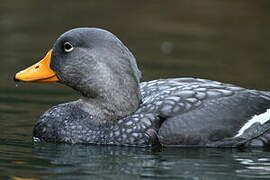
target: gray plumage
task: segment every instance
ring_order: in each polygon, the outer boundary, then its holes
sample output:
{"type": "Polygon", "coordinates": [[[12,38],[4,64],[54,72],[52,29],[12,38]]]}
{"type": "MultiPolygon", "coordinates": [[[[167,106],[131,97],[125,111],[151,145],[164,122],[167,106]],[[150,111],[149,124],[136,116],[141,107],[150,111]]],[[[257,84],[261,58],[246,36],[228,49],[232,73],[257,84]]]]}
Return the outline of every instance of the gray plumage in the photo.
{"type": "Polygon", "coordinates": [[[203,79],[187,78],[163,79],[140,83],[141,74],[137,67],[135,58],[117,37],[105,30],[94,28],[77,28],[69,31],[60,36],[54,45],[51,66],[56,73],[61,83],[65,84],[80,92],[82,96],[79,100],[55,106],[50,109],[41,116],[34,128],[33,135],[38,140],[53,142],[80,143],[107,144],[137,146],[149,146],[157,144],[168,146],[193,146],[216,147],[226,147],[267,145],[269,141],[269,122],[261,124],[255,123],[242,134],[236,137],[240,129],[253,117],[266,112],[270,107],[270,93],[246,89],[232,85],[203,79]],[[75,48],[70,52],[65,52],[62,45],[67,41],[75,48]]]}

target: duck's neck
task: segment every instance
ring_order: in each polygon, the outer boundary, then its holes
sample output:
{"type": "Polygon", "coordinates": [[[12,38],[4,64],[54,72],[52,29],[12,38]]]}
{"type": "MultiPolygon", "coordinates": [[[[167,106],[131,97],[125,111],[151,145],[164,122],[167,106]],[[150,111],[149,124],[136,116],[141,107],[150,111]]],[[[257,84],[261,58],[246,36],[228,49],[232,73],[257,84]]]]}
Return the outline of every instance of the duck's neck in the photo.
{"type": "Polygon", "coordinates": [[[84,110],[88,112],[98,118],[98,121],[102,122],[111,121],[111,120],[115,121],[130,115],[135,112],[138,108],[141,101],[141,97],[139,85],[138,83],[133,83],[129,84],[125,83],[118,83],[113,85],[115,86],[110,85],[102,84],[99,88],[95,89],[95,93],[91,92],[85,93],[85,91],[80,100],[83,105],[84,110]]]}

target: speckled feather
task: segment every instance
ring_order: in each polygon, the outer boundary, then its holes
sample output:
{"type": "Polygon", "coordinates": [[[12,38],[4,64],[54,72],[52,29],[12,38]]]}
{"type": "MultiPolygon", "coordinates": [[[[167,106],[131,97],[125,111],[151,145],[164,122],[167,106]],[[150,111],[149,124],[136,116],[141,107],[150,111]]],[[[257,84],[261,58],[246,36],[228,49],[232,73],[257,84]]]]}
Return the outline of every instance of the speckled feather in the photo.
{"type": "Polygon", "coordinates": [[[137,66],[135,58],[125,45],[114,35],[108,31],[96,28],[78,28],[66,32],[57,39],[53,47],[50,67],[55,73],[60,82],[80,92],[82,96],[79,100],[55,106],[50,109],[41,116],[35,126],[33,132],[34,140],[54,142],[105,144],[136,146],[149,146],[153,145],[176,146],[230,147],[247,146],[260,146],[269,144],[270,140],[270,110],[270,92],[250,90],[233,85],[204,79],[188,78],[163,79],[140,83],[141,74],[137,66]],[[63,44],[68,43],[73,49],[66,51],[63,44]]]}
{"type": "MultiPolygon", "coordinates": [[[[224,84],[219,82],[202,79],[188,78],[178,78],[176,79],[164,79],[141,83],[142,103],[136,112],[132,115],[114,122],[108,122],[101,124],[96,124],[95,117],[79,109],[75,102],[63,104],[53,107],[40,117],[39,121],[34,129],[34,136],[47,141],[58,142],[79,143],[107,144],[137,146],[145,146],[152,145],[153,138],[160,138],[158,133],[163,122],[175,116],[190,112],[198,108],[208,101],[229,97],[243,93],[247,93],[259,98],[263,97],[263,100],[267,101],[268,105],[267,107],[270,108],[270,94],[265,92],[255,91],[249,90],[229,84],[224,84]],[[146,132],[150,129],[155,130],[157,136],[151,136],[146,132]]],[[[168,143],[173,140],[168,139],[161,142],[165,145],[207,145],[212,139],[203,139],[200,141],[193,139],[194,142],[178,143],[168,143]]],[[[177,133],[181,132],[181,129],[172,129],[177,133]]],[[[178,141],[183,137],[177,137],[178,141]]],[[[248,139],[255,138],[253,136],[248,139]]],[[[174,134],[172,131],[170,134],[174,134]]]]}

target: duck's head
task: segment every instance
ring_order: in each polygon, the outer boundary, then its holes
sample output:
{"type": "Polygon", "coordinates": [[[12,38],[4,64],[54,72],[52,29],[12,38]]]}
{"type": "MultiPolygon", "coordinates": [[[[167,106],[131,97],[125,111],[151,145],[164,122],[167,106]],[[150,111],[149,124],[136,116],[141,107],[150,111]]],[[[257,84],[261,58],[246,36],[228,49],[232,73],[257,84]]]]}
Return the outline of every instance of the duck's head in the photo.
{"type": "MultiPolygon", "coordinates": [[[[57,39],[53,47],[41,61],[22,71],[18,72],[15,76],[15,81],[32,82],[60,82],[72,87],[73,88],[87,94],[88,90],[84,90],[84,87],[87,83],[89,89],[96,88],[101,85],[114,83],[116,79],[124,82],[126,76],[133,81],[139,83],[140,76],[140,72],[137,67],[135,59],[131,53],[116,36],[106,30],[95,28],[77,28],[66,32],[57,39]]],[[[93,96],[94,94],[89,93],[89,96],[93,96]]]]}
{"type": "Polygon", "coordinates": [[[41,61],[24,70],[21,71],[16,74],[14,79],[17,81],[30,82],[59,82],[69,86],[80,92],[84,97],[91,98],[99,98],[104,100],[111,101],[117,98],[129,100],[130,96],[136,96],[136,99],[140,99],[139,83],[140,77],[140,72],[137,67],[136,60],[132,54],[115,35],[105,30],[96,28],[77,28],[66,32],[57,39],[53,47],[41,61]]]}

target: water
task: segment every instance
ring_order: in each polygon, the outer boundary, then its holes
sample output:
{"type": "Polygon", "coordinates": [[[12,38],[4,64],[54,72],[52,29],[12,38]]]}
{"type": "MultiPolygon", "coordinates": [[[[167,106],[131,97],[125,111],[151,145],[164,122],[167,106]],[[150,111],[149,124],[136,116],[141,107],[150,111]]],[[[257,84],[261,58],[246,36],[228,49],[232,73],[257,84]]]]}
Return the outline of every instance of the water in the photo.
{"type": "Polygon", "coordinates": [[[14,73],[42,58],[51,47],[58,35],[71,28],[84,26],[101,27],[114,32],[131,50],[136,56],[139,66],[143,73],[143,80],[173,77],[199,77],[237,84],[249,88],[265,90],[270,90],[270,59],[269,43],[270,37],[270,2],[265,0],[228,0],[224,1],[216,0],[210,0],[202,1],[198,0],[144,1],[111,1],[93,0],[88,2],[83,0],[71,1],[58,0],[52,3],[32,0],[24,1],[16,1],[2,0],[0,4],[0,35],[1,39],[0,48],[0,118],[1,122],[0,131],[0,179],[17,179],[24,178],[43,179],[185,179],[270,179],[270,149],[218,149],[166,148],[159,150],[117,147],[55,144],[44,143],[34,145],[31,140],[32,128],[39,115],[51,106],[78,98],[78,94],[65,86],[58,84],[14,84],[13,79],[14,73]]]}
{"type": "Polygon", "coordinates": [[[2,143],[1,150],[1,165],[6,167],[1,172],[3,178],[8,178],[7,175],[11,175],[14,177],[30,177],[40,179],[128,179],[195,179],[193,180],[202,179],[240,179],[269,178],[269,172],[270,164],[269,153],[262,150],[255,149],[251,150],[211,149],[166,149],[157,152],[139,148],[132,148],[100,146],[71,145],[59,144],[38,144],[32,145],[31,143],[11,142],[2,143]],[[13,150],[4,151],[4,148],[13,150]]]}

